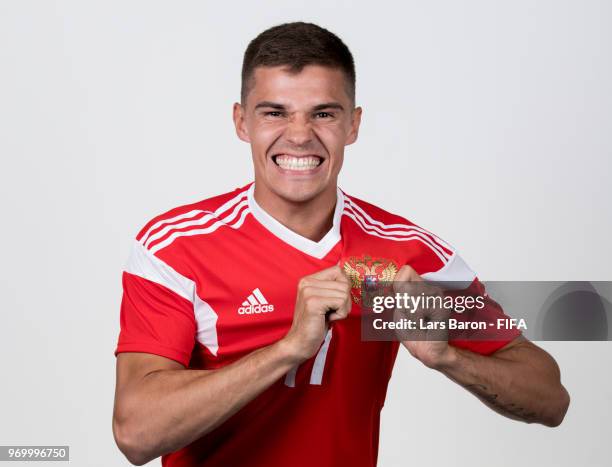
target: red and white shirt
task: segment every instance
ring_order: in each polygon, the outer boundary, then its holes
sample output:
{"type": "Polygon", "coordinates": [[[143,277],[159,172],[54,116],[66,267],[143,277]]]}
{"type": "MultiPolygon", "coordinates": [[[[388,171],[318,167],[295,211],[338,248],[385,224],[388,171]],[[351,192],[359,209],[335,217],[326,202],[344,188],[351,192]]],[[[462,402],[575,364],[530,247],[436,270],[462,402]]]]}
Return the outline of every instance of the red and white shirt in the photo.
{"type": "MultiPolygon", "coordinates": [[[[115,352],[147,352],[178,361],[189,369],[218,369],[282,338],[291,327],[298,279],[337,264],[393,264],[396,270],[407,263],[426,279],[480,284],[475,275],[452,247],[427,231],[406,220],[338,190],[332,229],[317,243],[286,228],[255,203],[253,183],[232,192],[170,210],[148,222],[138,234],[123,275],[123,293],[118,344],[115,352]]],[[[360,339],[360,306],[356,299],[348,319],[333,322],[317,355],[293,369],[218,428],[184,448],[162,457],[162,464],[169,467],[212,466],[333,466],[372,467],[377,459],[380,414],[399,345],[395,342],[365,342],[360,339]]],[[[493,353],[519,334],[514,330],[501,334],[492,334],[488,340],[450,342],[481,354],[493,353]]],[[[493,318],[506,316],[492,300],[485,309],[493,318]]]]}

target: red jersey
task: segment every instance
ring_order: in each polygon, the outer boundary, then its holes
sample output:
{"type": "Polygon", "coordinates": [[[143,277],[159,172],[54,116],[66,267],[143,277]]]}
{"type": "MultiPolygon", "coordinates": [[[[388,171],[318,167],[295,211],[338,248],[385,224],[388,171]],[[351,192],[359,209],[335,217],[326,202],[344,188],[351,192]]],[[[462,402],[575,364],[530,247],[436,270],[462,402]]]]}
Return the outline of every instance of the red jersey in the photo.
{"type": "MultiPolygon", "coordinates": [[[[359,264],[371,270],[377,265],[388,265],[393,272],[407,263],[426,279],[477,282],[475,275],[451,246],[432,234],[405,219],[346,194],[339,189],[331,230],[317,243],[286,228],[255,203],[253,183],[232,192],[171,210],[149,221],[138,234],[122,278],[121,330],[116,352],[145,352],[173,359],[190,369],[216,370],[284,337],[291,326],[299,279],[337,264],[359,264]]],[[[178,451],[162,456],[163,467],[220,466],[335,466],[370,467],[376,465],[380,416],[399,343],[361,341],[358,291],[353,290],[353,310],[346,319],[332,323],[318,353],[281,378],[218,428],[178,451]]],[[[518,335],[515,331],[487,340],[453,343],[482,354],[490,354],[518,335]]],[[[504,317],[502,310],[492,301],[488,311],[496,317],[504,317]]]]}

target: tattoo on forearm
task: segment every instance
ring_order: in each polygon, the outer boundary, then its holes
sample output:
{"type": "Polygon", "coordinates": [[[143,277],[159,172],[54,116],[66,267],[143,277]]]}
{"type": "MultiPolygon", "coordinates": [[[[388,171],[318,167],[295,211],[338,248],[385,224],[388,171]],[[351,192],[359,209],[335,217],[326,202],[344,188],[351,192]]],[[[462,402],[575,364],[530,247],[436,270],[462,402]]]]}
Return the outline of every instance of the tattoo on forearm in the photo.
{"type": "Polygon", "coordinates": [[[469,385],[464,385],[465,388],[474,393],[490,405],[499,411],[522,419],[525,421],[533,421],[537,418],[537,414],[513,403],[503,404],[498,399],[498,394],[494,394],[489,391],[487,387],[481,384],[471,384],[469,385]]]}

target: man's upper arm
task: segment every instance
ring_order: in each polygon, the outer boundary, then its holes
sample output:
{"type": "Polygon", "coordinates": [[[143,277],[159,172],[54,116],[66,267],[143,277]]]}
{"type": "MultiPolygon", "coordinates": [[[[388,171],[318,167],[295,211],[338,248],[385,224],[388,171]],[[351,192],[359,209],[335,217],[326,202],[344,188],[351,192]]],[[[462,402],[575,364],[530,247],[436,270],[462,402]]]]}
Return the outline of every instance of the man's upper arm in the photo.
{"type": "Polygon", "coordinates": [[[117,398],[124,394],[127,388],[140,381],[148,375],[156,371],[185,369],[185,366],[171,359],[157,355],[137,352],[125,352],[118,355],[116,361],[116,378],[117,398]]]}
{"type": "Polygon", "coordinates": [[[168,370],[186,370],[183,365],[171,359],[164,357],[152,354],[133,352],[123,352],[118,355],[116,361],[116,377],[115,396],[113,414],[113,433],[118,444],[121,437],[121,428],[128,421],[133,410],[133,403],[144,400],[141,390],[142,386],[141,384],[147,376],[154,372],[168,370]]]}

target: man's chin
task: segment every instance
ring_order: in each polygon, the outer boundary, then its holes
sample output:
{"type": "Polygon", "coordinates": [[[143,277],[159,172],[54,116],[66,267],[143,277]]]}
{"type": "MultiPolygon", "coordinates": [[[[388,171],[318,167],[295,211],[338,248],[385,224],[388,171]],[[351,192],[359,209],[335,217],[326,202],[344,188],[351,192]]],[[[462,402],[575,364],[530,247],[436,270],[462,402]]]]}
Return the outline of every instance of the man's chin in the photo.
{"type": "Polygon", "coordinates": [[[296,203],[306,203],[314,199],[326,189],[319,185],[314,185],[310,183],[302,183],[295,181],[293,182],[280,184],[274,187],[275,194],[287,202],[296,203]]]}

